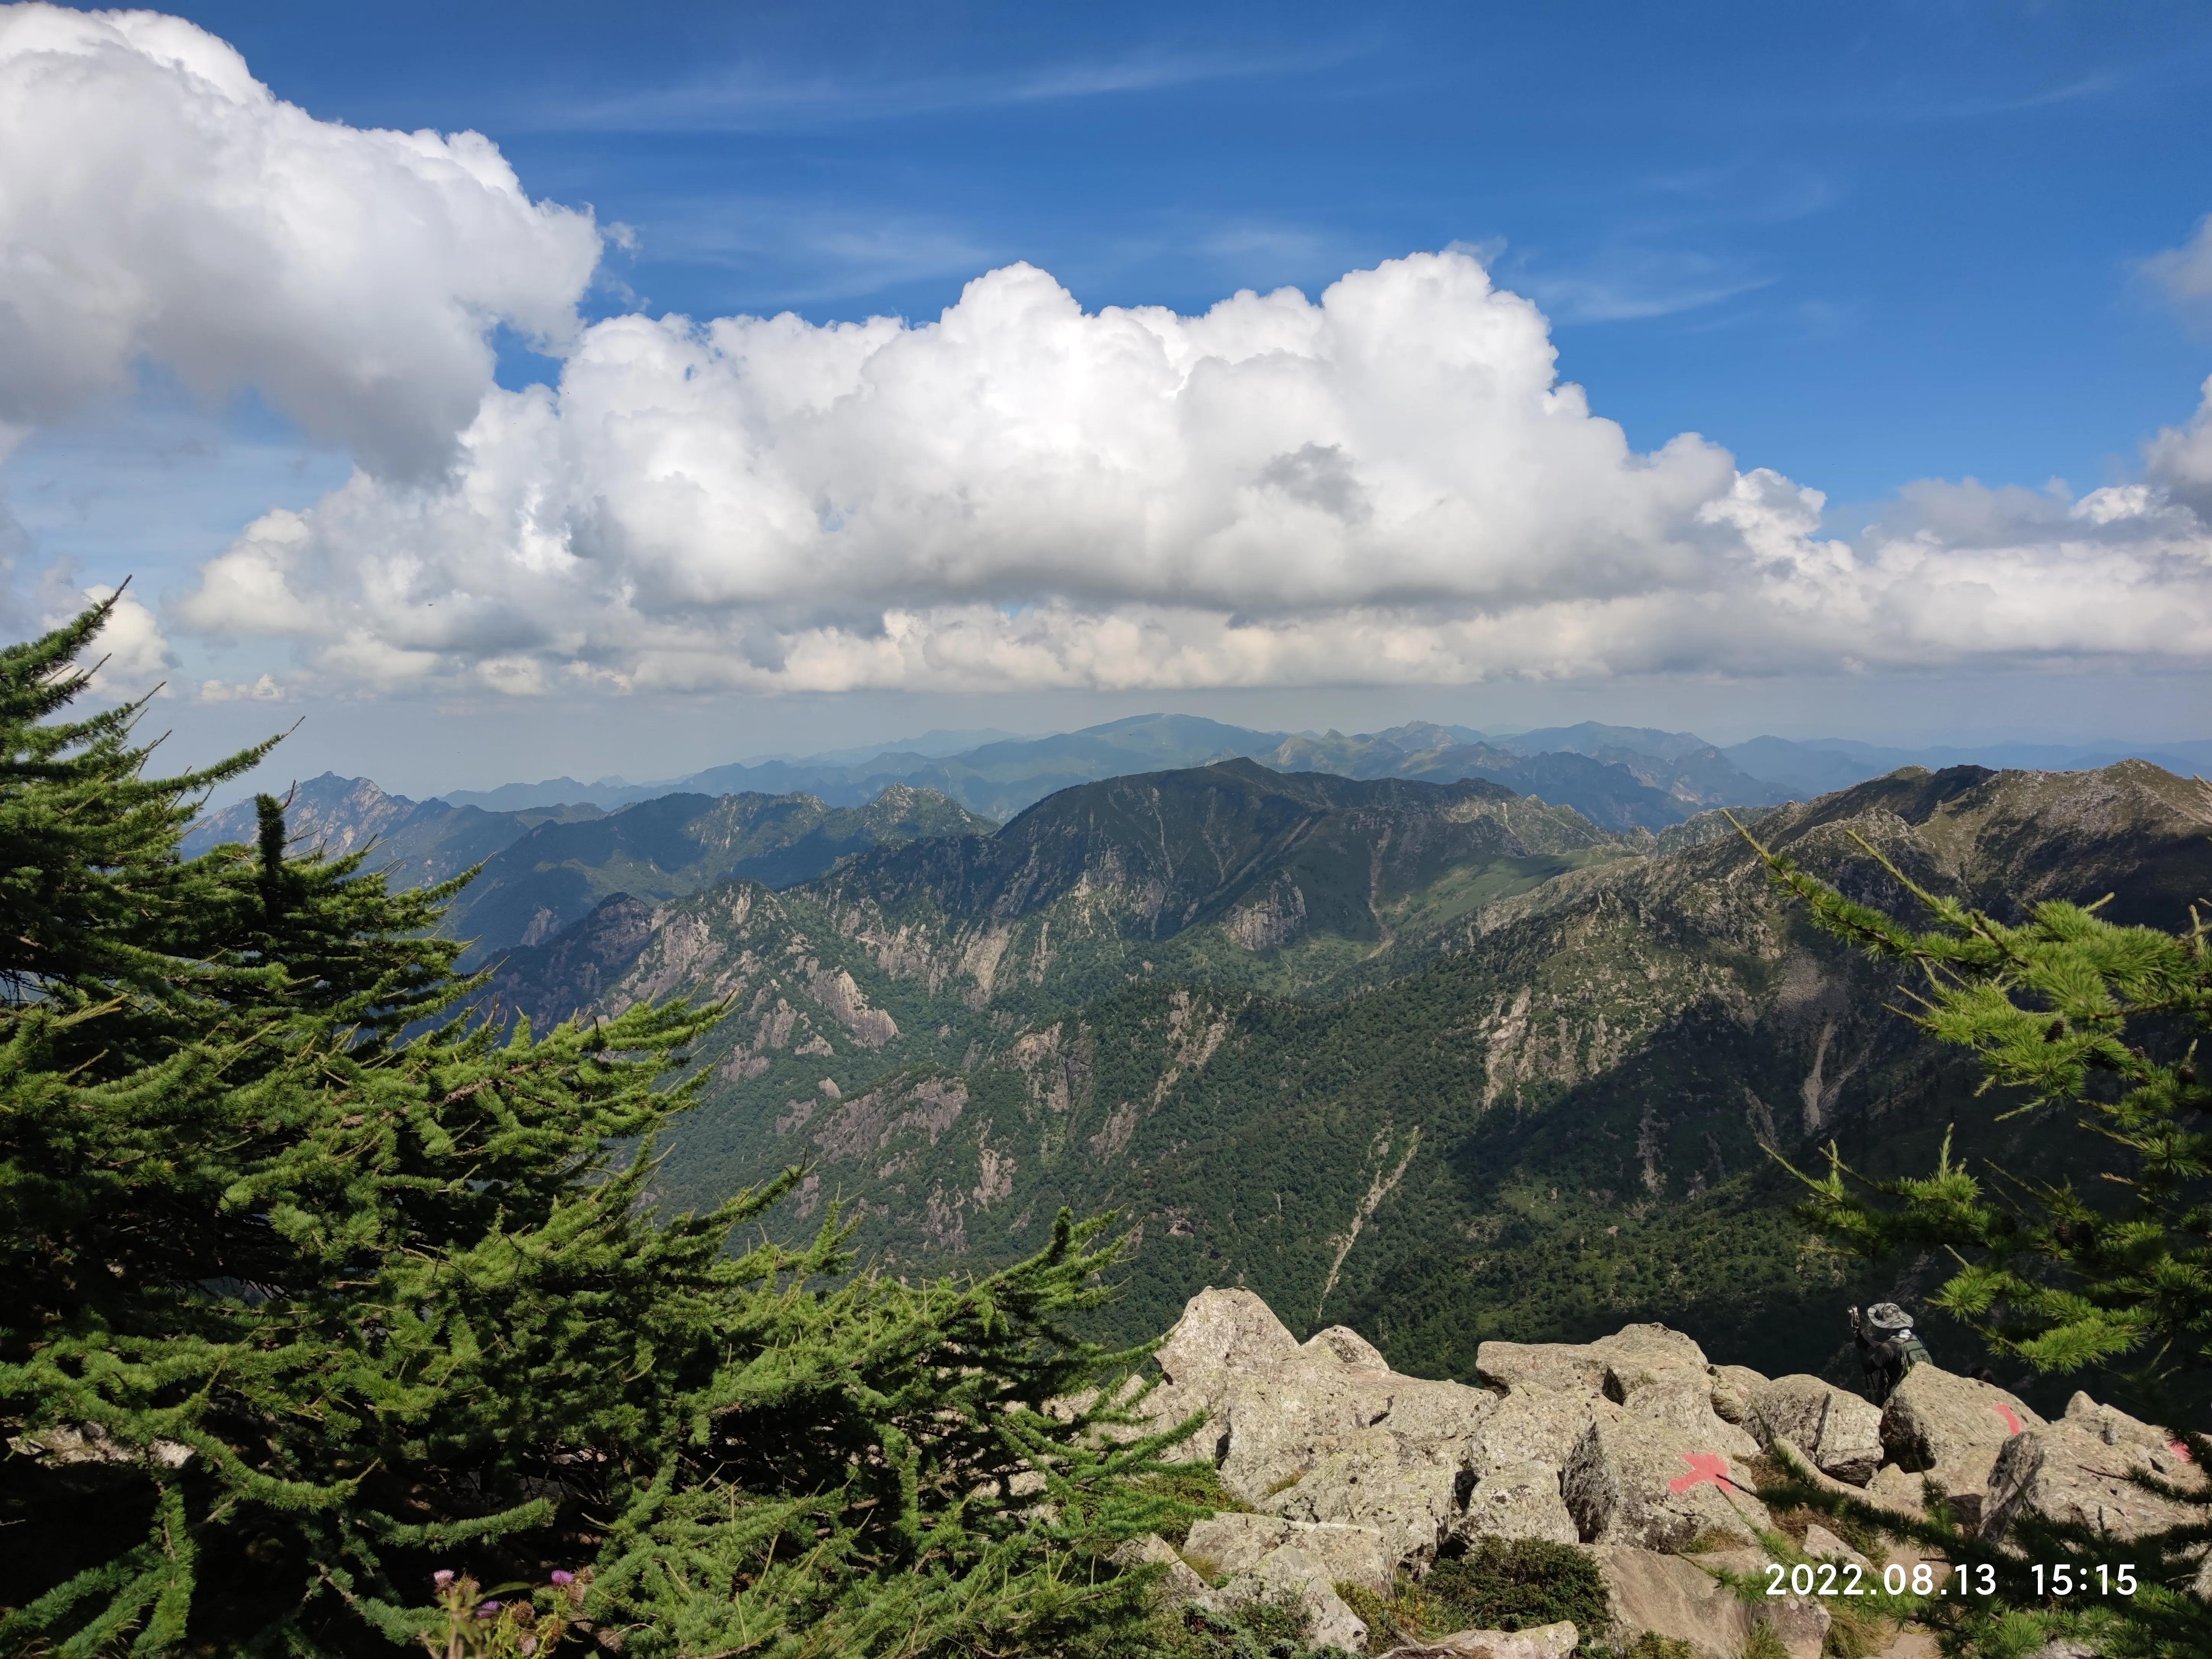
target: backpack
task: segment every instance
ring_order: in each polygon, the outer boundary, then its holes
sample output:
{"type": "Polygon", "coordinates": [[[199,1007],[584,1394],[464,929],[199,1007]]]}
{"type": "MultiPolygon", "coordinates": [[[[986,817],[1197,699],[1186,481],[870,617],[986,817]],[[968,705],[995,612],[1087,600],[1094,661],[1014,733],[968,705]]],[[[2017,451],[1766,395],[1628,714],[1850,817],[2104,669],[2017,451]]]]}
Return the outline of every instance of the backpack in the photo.
{"type": "Polygon", "coordinates": [[[1900,1376],[1917,1364],[1933,1364],[1931,1354],[1916,1334],[1909,1334],[1896,1343],[1900,1362],[1900,1376]]]}

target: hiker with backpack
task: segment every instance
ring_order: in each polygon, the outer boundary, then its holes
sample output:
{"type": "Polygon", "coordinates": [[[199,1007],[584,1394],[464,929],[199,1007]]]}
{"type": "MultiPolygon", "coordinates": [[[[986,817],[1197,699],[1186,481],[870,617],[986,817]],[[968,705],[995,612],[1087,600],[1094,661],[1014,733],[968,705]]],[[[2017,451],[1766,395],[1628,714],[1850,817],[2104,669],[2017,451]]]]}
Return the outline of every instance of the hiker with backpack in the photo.
{"type": "Polygon", "coordinates": [[[1932,1356],[1911,1328],[1911,1316],[1896,1303],[1883,1302],[1867,1308],[1863,1326],[1861,1311],[1856,1305],[1848,1310],[1851,1329],[1867,1382],[1868,1397],[1877,1406],[1884,1405],[1905,1374],[1914,1364],[1932,1364],[1932,1356]]]}

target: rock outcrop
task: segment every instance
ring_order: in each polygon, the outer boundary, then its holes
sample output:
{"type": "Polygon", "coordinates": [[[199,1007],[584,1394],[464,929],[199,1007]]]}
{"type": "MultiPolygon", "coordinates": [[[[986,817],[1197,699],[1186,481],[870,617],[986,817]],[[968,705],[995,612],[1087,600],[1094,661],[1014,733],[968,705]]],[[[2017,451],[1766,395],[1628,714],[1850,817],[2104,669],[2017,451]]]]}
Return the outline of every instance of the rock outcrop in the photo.
{"type": "Polygon", "coordinates": [[[1791,1659],[1819,1659],[1831,1620],[1817,1598],[1785,1596],[1754,1604],[1745,1601],[1712,1568],[1723,1565],[1737,1571],[1755,1565],[1749,1559],[1715,1562],[1632,1547],[1601,1546],[1595,1549],[1619,1631],[1632,1637],[1646,1632],[1687,1644],[1700,1659],[1739,1659],[1759,1626],[1771,1629],[1791,1659]]]}
{"type": "MultiPolygon", "coordinates": [[[[2202,1477],[2184,1455],[2141,1424],[2148,1437],[2106,1438],[2097,1420],[2069,1418],[2058,1423],[2027,1431],[2005,1443],[1992,1462],[1980,1523],[1984,1537],[2002,1541],[2020,1516],[2031,1516],[2061,1524],[2084,1526],[2117,1540],[2186,1524],[2197,1517],[2187,1506],[2144,1488],[2136,1477],[2145,1474],[2186,1486],[2201,1486],[2202,1477]]],[[[2109,1417],[2134,1424],[2123,1414],[2102,1407],[2109,1417]]]]}
{"type": "Polygon", "coordinates": [[[1564,1621],[1516,1632],[1471,1628],[1441,1637],[1433,1641],[1398,1646],[1387,1651],[1382,1659],[1570,1659],[1580,1635],[1573,1623],[1564,1621]]]}
{"type": "Polygon", "coordinates": [[[2015,1396],[1997,1387],[1923,1364],[1909,1370],[1883,1410],[1880,1432],[1887,1459],[1905,1471],[1920,1473],[1934,1482],[1959,1523],[1971,1528],[1980,1524],[1996,1456],[2008,1440],[2028,1430],[2045,1427],[2044,1420],[2015,1396]]]}
{"type": "Polygon", "coordinates": [[[1298,1522],[1269,1515],[1224,1511],[1194,1524],[1182,1551],[1184,1559],[1207,1563],[1221,1574],[1234,1575],[1253,1570],[1277,1549],[1291,1546],[1325,1570],[1330,1584],[1352,1583],[1382,1595],[1389,1594],[1395,1564],[1386,1556],[1382,1534],[1376,1528],[1337,1523],[1298,1522]]]}
{"type": "Polygon", "coordinates": [[[1618,1420],[1593,1419],[1560,1471],[1562,1497],[1577,1525],[1581,1541],[1671,1552],[1712,1534],[1755,1545],[1757,1532],[1771,1528],[1771,1517],[1753,1493],[1756,1479],[1739,1462],[1668,1423],[1623,1414],[1618,1420]]]}
{"type": "MultiPolygon", "coordinates": [[[[1363,1591],[1389,1600],[1395,1581],[1488,1538],[1540,1540],[1587,1549],[1607,1587],[1619,1642],[1647,1632],[1686,1642],[1702,1659],[1736,1659],[1760,1627],[1794,1659],[1818,1659],[1831,1624],[1819,1597],[1739,1595],[1729,1577],[1757,1583],[1777,1534],[1750,1464],[1762,1455],[1826,1490],[1917,1516],[1929,1482],[1959,1522],[2000,1542],[2024,1516],[2091,1525],[2121,1540],[2183,1520],[2182,1507],[2136,1483],[2142,1473],[2188,1486],[2204,1479],[2168,1432],[2079,1395],[2055,1425],[2002,1389],[1923,1365],[1911,1370],[1884,1409],[1809,1375],[1771,1379],[1741,1366],[1713,1364],[1692,1338],[1656,1325],[1636,1325],[1586,1344],[1482,1343],[1476,1359],[1481,1387],[1401,1375],[1356,1331],[1332,1326],[1302,1344],[1251,1291],[1208,1289],[1194,1297],[1157,1356],[1162,1378],[1143,1408],[1155,1425],[1201,1418],[1195,1450],[1212,1459],[1224,1489],[1251,1508],[1199,1521],[1179,1554],[1156,1540],[1129,1547],[1128,1559],[1164,1562],[1170,1593],[1226,1610],[1257,1595],[1304,1600],[1316,1644],[1363,1652],[1369,1630],[1345,1598],[1363,1591]]],[[[1397,1659],[1559,1659],[1576,1646],[1573,1626],[1530,1632],[1466,1631],[1390,1650],[1397,1659]]],[[[1875,1571],[1881,1566],[1821,1526],[1809,1525],[1790,1559],[1836,1560],[1875,1571]]]]}
{"type": "Polygon", "coordinates": [[[2015,1396],[1993,1385],[1924,1364],[1911,1368],[1893,1394],[1881,1416],[1880,1437],[1889,1460],[1927,1471],[1998,1446],[2025,1430],[2044,1426],[2044,1420],[2015,1396]]]}
{"type": "Polygon", "coordinates": [[[1328,1576],[1329,1563],[1288,1542],[1270,1551],[1251,1567],[1198,1599],[1224,1612],[1255,1597],[1278,1600],[1295,1596],[1303,1602],[1308,1623],[1308,1639],[1314,1646],[1360,1652],[1366,1647],[1369,1627],[1336,1592],[1328,1576]]]}
{"type": "Polygon", "coordinates": [[[1776,1438],[1786,1438],[1805,1452],[1824,1474],[1850,1485],[1864,1486],[1882,1463],[1884,1449],[1881,1433],[1883,1413],[1867,1401],[1810,1376],[1798,1375],[1778,1379],[1755,1391],[1749,1402],[1745,1424],[1763,1447],[1770,1448],[1776,1438]]]}

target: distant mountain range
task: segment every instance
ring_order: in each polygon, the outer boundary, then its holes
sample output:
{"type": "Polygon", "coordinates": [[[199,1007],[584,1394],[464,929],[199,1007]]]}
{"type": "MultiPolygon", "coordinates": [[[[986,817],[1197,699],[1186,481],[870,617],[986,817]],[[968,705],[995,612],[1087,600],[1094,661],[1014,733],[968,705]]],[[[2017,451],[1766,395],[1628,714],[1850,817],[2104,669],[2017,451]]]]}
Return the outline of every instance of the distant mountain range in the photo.
{"type": "Polygon", "coordinates": [[[1281,771],[1325,770],[1355,777],[1406,776],[1443,781],[1477,776],[1577,809],[1604,826],[1660,828],[1711,805],[1764,805],[1818,795],[1913,764],[1936,769],[1959,764],[2042,770],[2090,770],[2132,756],[2184,774],[2212,765],[2212,741],[2137,746],[2002,744],[1908,750],[1835,739],[1798,741],[1766,737],[1720,748],[1692,733],[1591,723],[1503,735],[1421,721],[1360,736],[1256,731],[1193,716],[1154,714],[1047,737],[944,732],[879,747],[720,766],[657,785],[562,778],[446,796],[450,804],[508,812],[590,803],[605,811],[667,793],[811,793],[831,805],[860,805],[894,783],[935,790],[977,813],[1002,822],[1056,790],[1114,776],[1243,757],[1281,771]]]}
{"type": "MultiPolygon", "coordinates": [[[[809,795],[670,793],[609,813],[590,805],[503,812],[389,795],[368,781],[325,774],[293,790],[287,823],[295,842],[343,854],[374,842],[374,860],[400,886],[427,885],[483,866],[447,913],[441,932],[475,942],[465,965],[510,945],[534,944],[588,914],[616,892],[646,901],[673,898],[719,881],[740,878],[781,888],[821,875],[855,851],[929,836],[986,832],[997,827],[933,792],[892,784],[860,807],[836,809],[809,795]]],[[[251,842],[256,819],[250,800],[203,817],[185,839],[187,854],[224,841],[251,842]]]]}
{"type": "MultiPolygon", "coordinates": [[[[2081,1154],[2067,1121],[2002,1118],[1965,1066],[1888,1011],[1896,977],[1808,927],[1717,812],[1663,831],[1612,830],[1492,784],[1279,774],[1243,759],[1087,784],[1054,795],[999,830],[868,848],[782,891],[732,879],[656,905],[622,897],[500,965],[497,1000],[541,1022],[672,996],[721,1000],[732,1012],[698,1051],[707,1100],[671,1132],[659,1195],[680,1207],[706,1203],[797,1162],[811,1171],[789,1226],[802,1232],[836,1199],[867,1252],[899,1269],[994,1266],[1036,1245],[1058,1207],[1123,1209],[1140,1237],[1115,1316],[1126,1336],[1155,1331],[1202,1284],[1248,1283],[1301,1328],[1350,1322],[1402,1364],[1468,1376],[1481,1339],[1575,1340],[1644,1317],[1713,1331],[1769,1372],[1825,1370],[1843,1360],[1842,1305],[1913,1294],[1914,1285],[1809,1249],[1790,1217],[1796,1188],[1770,1152],[1811,1164],[1831,1136],[1863,1167],[1892,1173],[1929,1165],[1947,1122],[1960,1124],[1959,1148],[2033,1177],[2081,1154]]],[[[2089,774],[1913,769],[1754,815],[1758,833],[1875,902],[1910,904],[1851,837],[1863,836],[1920,884],[2013,913],[2039,897],[2113,895],[2116,919],[2177,924],[2212,877],[2212,797],[2203,785],[2133,760],[2089,774]]],[[[1936,1323],[1948,1364],[1964,1337],[1936,1323]]]]}
{"type": "MultiPolygon", "coordinates": [[[[1271,733],[1182,715],[1145,715],[1045,738],[975,732],[932,732],[899,752],[858,750],[706,769],[674,789],[560,780],[417,802],[387,793],[372,781],[326,774],[297,786],[289,816],[295,836],[346,851],[374,837],[378,858],[403,885],[437,883],[481,862],[486,868],[449,912],[446,928],[486,952],[544,940],[617,892],[655,902],[738,875],[778,890],[808,880],[861,849],[940,836],[984,833],[1060,791],[1115,778],[1245,758],[1276,772],[1443,783],[1478,781],[1577,813],[1598,831],[1661,833],[1720,805],[1753,810],[1820,793],[1924,760],[1955,763],[1953,750],[1920,756],[1852,743],[1805,744],[1765,737],[1723,750],[1690,733],[1589,723],[1492,738],[1468,727],[1414,722],[1367,735],[1271,733]]],[[[242,802],[201,820],[187,845],[252,837],[252,808],[242,802]]],[[[2053,769],[2112,757],[2049,747],[1998,755],[2053,769]]],[[[2151,758],[2177,772],[2212,757],[2212,744],[2184,744],[2154,751],[2151,758]]]]}
{"type": "MultiPolygon", "coordinates": [[[[1923,885],[2008,909],[2040,896],[2115,897],[2116,917],[2178,925],[2212,878],[2212,792],[2185,776],[2205,745],[2093,770],[1905,768],[1792,805],[1782,767],[1855,772],[1891,752],[1761,739],[1723,751],[1688,734],[1589,725],[1503,738],[1430,724],[1369,734],[1279,735],[1161,715],[1045,739],[994,739],[920,763],[979,799],[1014,800],[1049,777],[1097,771],[995,823],[956,796],[852,763],[774,763],[825,781],[821,791],[687,790],[629,802],[511,805],[410,800],[326,774],[293,792],[295,839],[372,854],[410,885],[484,866],[442,924],[495,970],[487,1011],[549,1022],[670,996],[726,1001],[731,1012],[694,1056],[709,1085],[666,1142],[659,1197],[701,1205],[800,1161],[809,1182],[779,1223],[803,1231],[833,1199],[886,1265],[988,1267],[1030,1249],[1058,1206],[1122,1208],[1138,1229],[1118,1334],[1155,1332],[1198,1285],[1247,1282],[1304,1327],[1350,1320],[1403,1366],[1467,1376],[1484,1336],[1576,1339],[1637,1317],[1696,1325],[1768,1371],[1820,1370],[1838,1358],[1834,1308],[1915,1288],[1807,1249],[1790,1215],[1794,1187],[1768,1153],[1808,1159],[1829,1136],[1876,1171],[1924,1166],[1945,1125],[2021,1176],[2061,1172],[2077,1150],[2066,1123],[2001,1119],[1962,1067],[1889,1012],[1891,979],[1807,925],[1768,885],[1717,805],[1864,896],[1903,905],[1852,836],[1863,836],[1923,885]],[[1146,756],[1254,745],[1267,753],[1146,766],[1146,756]]],[[[245,804],[203,819],[188,846],[252,836],[245,804]]],[[[775,780],[759,765],[699,775],[710,784],[775,780]]]]}

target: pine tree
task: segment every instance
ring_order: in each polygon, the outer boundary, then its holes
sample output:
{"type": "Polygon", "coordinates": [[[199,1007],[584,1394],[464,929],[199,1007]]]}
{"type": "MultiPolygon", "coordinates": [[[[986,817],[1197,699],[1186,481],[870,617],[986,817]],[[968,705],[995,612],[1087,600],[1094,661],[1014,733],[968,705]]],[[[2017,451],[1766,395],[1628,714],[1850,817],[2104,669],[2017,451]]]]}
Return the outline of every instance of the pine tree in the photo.
{"type": "MultiPolygon", "coordinates": [[[[1956,1269],[1929,1302],[1978,1333],[1992,1350],[2052,1376],[2095,1372],[2140,1411],[2171,1421],[2200,1469],[2212,1466],[2212,1441],[2191,1429],[2212,1391],[2212,1096],[2197,1071],[2197,1046],[2212,1026],[2212,930],[2195,911],[2179,930],[2117,926],[2097,914],[2103,903],[2039,902],[2017,926],[1915,884],[1862,841],[1861,847],[1923,906],[1932,926],[1922,931],[1843,895],[1776,853],[1759,848],[1775,879],[1805,902],[1819,926],[1918,975],[1911,1018],[1936,1039],[1969,1049],[1982,1061],[1985,1087],[2016,1096],[2015,1113],[2069,1113],[2111,1149],[2111,1163],[2086,1185],[2019,1182],[1953,1161],[1948,1138],[1937,1168],[1925,1177],[1867,1181],[1844,1165],[1833,1142],[1801,1214],[1816,1234],[1873,1259],[1924,1251],[1948,1258],[1956,1269]]],[[[2201,1559],[2212,1534],[2212,1484],[2167,1484],[2145,1474],[2139,1483],[2194,1511],[2191,1522],[2121,1545],[2089,1530],[2023,1516],[2005,1551],[1937,1516],[1926,1524],[1900,1528],[1889,1513],[1801,1483],[1775,1492],[1774,1499],[1824,1509],[1854,1525],[1905,1534],[1953,1562],[1989,1566],[1998,1593],[1901,1607],[1942,1630],[1946,1652],[1994,1656],[2025,1653],[2056,1638],[2082,1640],[2112,1659],[2183,1659],[2212,1651],[2212,1571],[2201,1559]],[[2057,1595],[2055,1572],[2038,1584],[2029,1565],[2069,1563],[2076,1579],[2124,1558],[2143,1584],[2134,1596],[2057,1595]]]]}
{"type": "Polygon", "coordinates": [[[855,1271],[834,1220],[803,1250],[731,1242],[789,1189],[796,1172],[696,1216],[654,1211],[655,1136],[698,1092],[685,1059],[719,1007],[647,1007],[539,1034],[489,1018],[430,927],[451,888],[394,896],[365,861],[289,849],[280,803],[261,799],[258,842],[184,860],[177,846],[198,795],[260,759],[265,744],[200,775],[149,779],[131,708],[62,723],[104,608],[0,659],[0,823],[8,926],[0,968],[13,992],[0,1018],[0,1651],[368,1653],[453,1644],[454,1584],[525,1586],[483,1632],[588,1643],[644,1655],[1108,1651],[1139,1638],[1147,1578],[1112,1566],[1113,1547],[1178,1512],[1158,1486],[1170,1437],[1102,1433],[1113,1412],[1068,1409],[1138,1359],[1077,1340],[1064,1322],[1098,1301],[1115,1255],[1103,1221],[1060,1223],[1038,1257],[978,1283],[912,1285],[855,1271]]]}
{"type": "Polygon", "coordinates": [[[204,791],[250,770],[272,745],[262,744],[199,773],[161,780],[140,775],[147,750],[131,747],[131,733],[146,705],[141,701],[70,722],[53,719],[85,691],[90,673],[77,664],[111,615],[119,593],[40,639],[0,650],[0,989],[12,1006],[69,997],[81,988],[119,988],[156,998],[172,991],[214,895],[201,881],[209,868],[175,859],[176,842],[204,791]]]}

